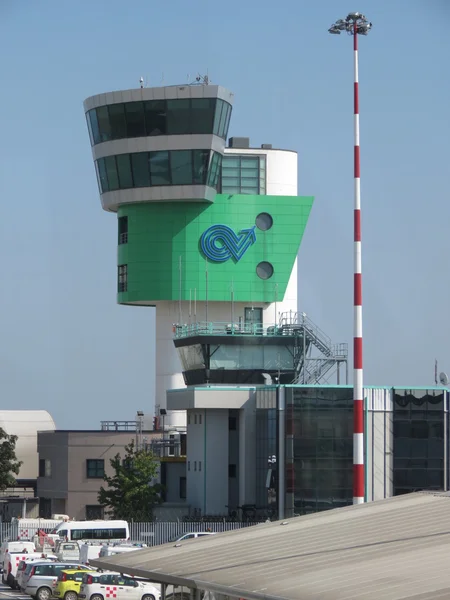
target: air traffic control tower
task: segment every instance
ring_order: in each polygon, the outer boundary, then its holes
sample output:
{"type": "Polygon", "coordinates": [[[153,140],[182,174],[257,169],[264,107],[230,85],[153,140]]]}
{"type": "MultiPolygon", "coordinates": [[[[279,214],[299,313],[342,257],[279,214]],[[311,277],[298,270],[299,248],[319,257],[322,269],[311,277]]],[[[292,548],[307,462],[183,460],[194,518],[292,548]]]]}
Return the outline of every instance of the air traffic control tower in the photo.
{"type": "MultiPolygon", "coordinates": [[[[197,363],[203,359],[194,338],[200,332],[223,330],[235,332],[265,331],[284,323],[297,321],[297,255],[314,198],[297,196],[297,156],[296,152],[274,149],[266,143],[260,148],[251,148],[248,138],[232,138],[227,148],[226,142],[233,104],[233,94],[223,87],[202,83],[198,84],[136,89],[99,94],[86,99],[84,105],[103,210],[117,214],[117,300],[119,304],[156,307],[156,376],[155,403],[158,412],[166,407],[166,390],[180,388],[193,379],[186,375],[189,370],[200,372],[197,363]]],[[[185,425],[185,412],[168,414],[165,423],[173,427],[185,425]]],[[[270,367],[265,364],[256,369],[263,384],[262,374],[270,367]]],[[[246,372],[255,370],[252,362],[246,372]]],[[[275,358],[271,367],[277,368],[275,358]]]]}

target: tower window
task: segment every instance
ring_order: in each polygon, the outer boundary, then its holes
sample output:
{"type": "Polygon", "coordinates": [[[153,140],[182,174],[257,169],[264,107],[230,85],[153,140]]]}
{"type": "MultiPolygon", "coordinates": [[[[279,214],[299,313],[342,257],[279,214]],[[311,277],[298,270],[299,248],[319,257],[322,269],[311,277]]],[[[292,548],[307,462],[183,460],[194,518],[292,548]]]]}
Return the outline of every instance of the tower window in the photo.
{"type": "Polygon", "coordinates": [[[127,292],[128,274],[127,269],[128,265],[119,265],[118,268],[118,293],[120,293],[127,292]]]}
{"type": "Polygon", "coordinates": [[[128,243],[128,217],[126,216],[122,216],[124,217],[119,217],[118,222],[118,243],[119,245],[128,243]]]}

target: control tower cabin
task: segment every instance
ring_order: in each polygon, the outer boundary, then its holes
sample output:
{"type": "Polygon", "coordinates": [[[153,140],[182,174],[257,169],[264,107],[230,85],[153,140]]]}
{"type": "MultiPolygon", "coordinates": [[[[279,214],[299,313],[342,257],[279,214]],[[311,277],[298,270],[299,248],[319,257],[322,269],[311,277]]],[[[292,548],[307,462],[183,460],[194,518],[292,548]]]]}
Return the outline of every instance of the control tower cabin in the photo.
{"type": "MultiPolygon", "coordinates": [[[[228,148],[226,142],[232,112],[233,94],[225,88],[215,85],[194,84],[153,88],[143,88],[99,94],[85,100],[84,105],[103,210],[117,214],[117,300],[119,304],[156,307],[156,379],[155,402],[158,415],[166,406],[166,390],[184,387],[186,383],[221,383],[220,372],[233,371],[233,383],[252,382],[264,383],[265,372],[284,371],[279,349],[286,348],[286,339],[269,343],[264,351],[266,358],[258,359],[240,350],[258,335],[265,337],[300,321],[297,311],[297,255],[314,198],[297,196],[297,153],[273,148],[270,144],[251,149],[248,138],[230,138],[228,148]],[[211,366],[213,337],[206,345],[198,341],[198,336],[218,332],[232,333],[228,339],[251,334],[239,345],[240,359],[224,350],[224,365],[211,366]]],[[[171,427],[182,427],[186,424],[184,412],[167,414],[164,422],[171,427]]],[[[294,366],[287,366],[285,382],[290,382],[300,362],[290,341],[287,345],[297,356],[294,366]]]]}

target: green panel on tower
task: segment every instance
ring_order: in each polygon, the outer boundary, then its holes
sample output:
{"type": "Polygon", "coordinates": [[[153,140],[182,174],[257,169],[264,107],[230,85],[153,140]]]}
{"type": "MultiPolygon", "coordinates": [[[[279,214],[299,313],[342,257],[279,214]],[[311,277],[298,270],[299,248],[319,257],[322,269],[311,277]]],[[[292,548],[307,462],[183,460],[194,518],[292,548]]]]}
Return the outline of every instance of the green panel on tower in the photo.
{"type": "Polygon", "coordinates": [[[232,195],[218,194],[212,204],[189,202],[146,203],[120,206],[118,213],[120,241],[127,241],[118,245],[119,292],[117,301],[122,304],[148,304],[159,301],[189,300],[195,294],[198,301],[206,300],[206,292],[210,301],[229,301],[232,288],[235,302],[271,302],[283,299],[313,203],[313,197],[245,195],[232,195]],[[120,235],[120,223],[126,222],[127,237],[120,235]]]}

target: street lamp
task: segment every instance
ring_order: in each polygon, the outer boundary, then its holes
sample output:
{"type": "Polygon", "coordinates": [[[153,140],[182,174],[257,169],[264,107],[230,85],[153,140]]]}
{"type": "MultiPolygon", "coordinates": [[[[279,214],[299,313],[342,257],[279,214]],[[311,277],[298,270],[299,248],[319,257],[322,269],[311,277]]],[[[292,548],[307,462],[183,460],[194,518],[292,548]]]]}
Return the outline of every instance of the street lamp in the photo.
{"type": "Polygon", "coordinates": [[[354,419],[353,438],[353,504],[359,504],[365,502],[364,449],[364,401],[363,378],[362,296],[361,257],[361,214],[360,191],[360,155],[359,110],[358,67],[358,35],[367,35],[372,27],[372,23],[368,21],[364,15],[358,12],[348,13],[347,18],[337,20],[328,30],[330,34],[338,35],[344,32],[353,36],[354,45],[354,340],[353,359],[354,363],[353,380],[354,419]]]}

